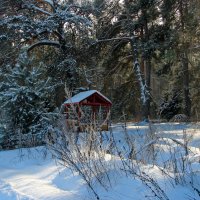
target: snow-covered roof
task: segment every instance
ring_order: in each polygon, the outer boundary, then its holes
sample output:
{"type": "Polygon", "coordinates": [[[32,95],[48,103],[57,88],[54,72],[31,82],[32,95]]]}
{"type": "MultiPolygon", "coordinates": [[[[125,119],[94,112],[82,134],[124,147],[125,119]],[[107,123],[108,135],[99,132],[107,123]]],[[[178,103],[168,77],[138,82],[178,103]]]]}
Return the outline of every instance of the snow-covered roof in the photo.
{"type": "Polygon", "coordinates": [[[106,100],[111,103],[111,101],[106,97],[98,91],[96,90],[89,90],[87,91],[81,92],[70,98],[63,103],[65,104],[74,103],[78,103],[82,101],[95,93],[97,93],[101,96],[106,100]]]}

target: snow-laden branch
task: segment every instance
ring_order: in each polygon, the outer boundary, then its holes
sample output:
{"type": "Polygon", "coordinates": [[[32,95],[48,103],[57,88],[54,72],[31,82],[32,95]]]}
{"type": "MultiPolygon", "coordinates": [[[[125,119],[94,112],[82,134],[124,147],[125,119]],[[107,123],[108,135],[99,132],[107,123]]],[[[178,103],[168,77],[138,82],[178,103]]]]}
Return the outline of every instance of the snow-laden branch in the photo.
{"type": "Polygon", "coordinates": [[[67,11],[68,11],[72,8],[77,8],[81,9],[81,7],[76,5],[70,5],[64,10],[67,11]]]}
{"type": "Polygon", "coordinates": [[[30,52],[32,50],[36,47],[45,45],[49,46],[53,46],[57,48],[60,48],[60,46],[59,42],[48,40],[44,40],[40,41],[32,45],[28,48],[28,52],[30,52]]]}
{"type": "Polygon", "coordinates": [[[134,39],[136,37],[117,37],[117,38],[103,39],[97,40],[96,43],[105,42],[113,41],[118,40],[129,40],[129,41],[134,39]]]}
{"type": "Polygon", "coordinates": [[[46,15],[51,16],[53,15],[49,12],[42,9],[38,7],[33,4],[26,4],[25,7],[26,8],[35,10],[40,12],[46,15]]]}
{"type": "MultiPolygon", "coordinates": [[[[37,32],[34,36],[34,38],[37,38],[42,35],[51,33],[51,32],[47,30],[43,30],[45,31],[37,32]]],[[[53,31],[52,33],[60,40],[64,40],[63,36],[57,31],[53,31]]]]}
{"type": "Polygon", "coordinates": [[[52,14],[47,11],[44,10],[36,6],[32,6],[33,9],[38,11],[44,14],[51,16],[52,14]]]}

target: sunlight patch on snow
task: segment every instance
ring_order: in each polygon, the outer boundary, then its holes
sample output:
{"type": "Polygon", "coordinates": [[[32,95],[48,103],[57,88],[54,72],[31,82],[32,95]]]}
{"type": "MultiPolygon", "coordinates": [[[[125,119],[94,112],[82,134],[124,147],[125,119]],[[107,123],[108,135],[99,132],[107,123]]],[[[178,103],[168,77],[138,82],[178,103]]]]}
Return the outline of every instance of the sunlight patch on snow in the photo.
{"type": "Polygon", "coordinates": [[[49,160],[49,158],[43,159],[40,154],[36,152],[39,157],[37,158],[25,158],[21,161],[16,159],[19,155],[19,150],[14,150],[10,151],[0,152],[0,159],[5,159],[5,163],[0,162],[0,199],[5,200],[41,200],[67,200],[65,199],[76,200],[74,199],[81,200],[81,195],[77,192],[83,184],[82,179],[77,175],[77,182],[72,177],[71,171],[65,175],[70,174],[70,182],[67,181],[67,176],[66,175],[66,179],[60,178],[63,174],[59,174],[64,170],[61,166],[57,166],[53,160],[49,160]],[[61,187],[66,184],[69,187],[61,187]],[[77,188],[73,187],[76,185],[77,188]]]}
{"type": "Polygon", "coordinates": [[[31,200],[31,198],[29,197],[24,196],[20,194],[18,194],[18,193],[15,189],[11,187],[11,185],[7,183],[2,180],[0,180],[0,199],[5,200],[31,200]]]}
{"type": "Polygon", "coordinates": [[[150,128],[148,126],[144,126],[132,125],[128,125],[127,128],[130,129],[137,130],[146,129],[150,128]]]}

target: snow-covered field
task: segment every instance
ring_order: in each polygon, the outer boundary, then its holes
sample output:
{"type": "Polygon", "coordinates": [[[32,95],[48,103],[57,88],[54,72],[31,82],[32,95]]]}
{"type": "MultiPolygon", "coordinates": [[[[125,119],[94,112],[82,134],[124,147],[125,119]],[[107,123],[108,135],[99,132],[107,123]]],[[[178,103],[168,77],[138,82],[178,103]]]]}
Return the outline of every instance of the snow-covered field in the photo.
{"type": "MultiPolygon", "coordinates": [[[[139,160],[137,166],[145,173],[142,177],[126,176],[126,174],[110,171],[112,185],[105,190],[97,184],[95,188],[101,200],[134,200],[153,199],[174,200],[178,199],[183,200],[200,200],[200,132],[198,124],[158,124],[152,125],[157,138],[151,138],[146,142],[143,136],[149,132],[149,126],[144,123],[138,124],[128,123],[126,132],[136,141],[137,147],[136,155],[139,160]],[[168,163],[174,159],[176,160],[181,156],[185,158],[184,165],[185,169],[180,169],[186,174],[180,174],[174,178],[174,172],[167,169],[168,163]],[[151,144],[153,145],[156,158],[152,159],[146,157],[142,158],[142,156],[152,155],[147,153],[149,153],[151,144]],[[158,184],[158,197],[151,191],[155,191],[158,184]],[[172,159],[173,151],[172,145],[176,151],[176,155],[172,159]],[[188,155],[183,155],[186,149],[188,155]],[[187,149],[184,147],[187,141],[187,149]],[[145,154],[141,153],[145,149],[145,154]],[[168,171],[168,174],[163,174],[168,171]]],[[[76,172],[72,172],[69,168],[65,168],[59,164],[52,157],[49,151],[42,147],[36,148],[5,151],[0,151],[0,200],[88,200],[95,199],[95,197],[81,177],[76,172]]],[[[123,136],[124,128],[119,124],[113,125],[113,133],[120,148],[123,148],[124,140],[123,136]]],[[[176,167],[178,171],[179,166],[176,167]]]]}

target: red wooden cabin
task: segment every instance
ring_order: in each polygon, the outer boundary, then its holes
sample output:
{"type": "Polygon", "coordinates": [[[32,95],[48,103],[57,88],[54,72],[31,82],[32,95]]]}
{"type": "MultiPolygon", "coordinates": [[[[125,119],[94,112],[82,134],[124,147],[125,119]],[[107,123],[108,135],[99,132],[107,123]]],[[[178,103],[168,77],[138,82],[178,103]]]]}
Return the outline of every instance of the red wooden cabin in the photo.
{"type": "Polygon", "coordinates": [[[81,92],[70,98],[66,101],[65,100],[64,104],[66,108],[66,114],[67,122],[68,126],[72,126],[82,131],[83,130],[87,127],[93,125],[94,125],[103,130],[108,130],[108,125],[109,121],[110,111],[112,104],[112,102],[106,97],[98,91],[96,90],[91,90],[87,91],[81,92]]]}

